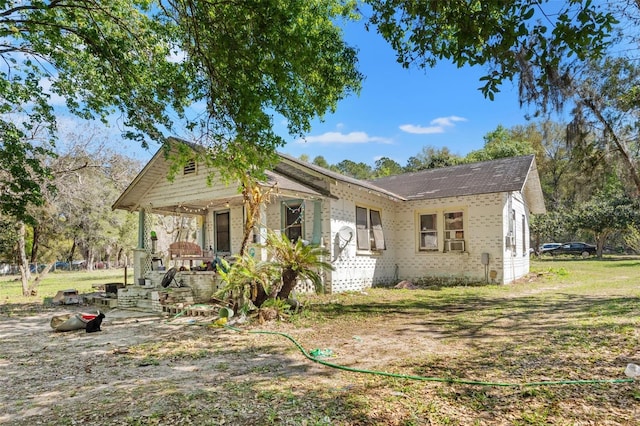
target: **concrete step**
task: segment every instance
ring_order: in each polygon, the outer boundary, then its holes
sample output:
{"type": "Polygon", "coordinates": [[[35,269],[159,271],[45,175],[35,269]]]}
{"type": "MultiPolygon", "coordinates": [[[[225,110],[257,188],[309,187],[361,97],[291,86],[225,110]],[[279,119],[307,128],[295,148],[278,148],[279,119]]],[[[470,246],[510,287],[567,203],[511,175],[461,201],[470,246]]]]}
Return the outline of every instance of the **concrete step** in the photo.
{"type": "Polygon", "coordinates": [[[98,307],[105,307],[110,309],[115,308],[118,306],[118,300],[115,298],[106,298],[97,296],[87,297],[87,303],[90,303],[95,305],[98,307]]]}
{"type": "Polygon", "coordinates": [[[142,309],[151,311],[152,309],[152,301],[149,299],[139,299],[138,301],[137,299],[136,307],[142,309]]]}

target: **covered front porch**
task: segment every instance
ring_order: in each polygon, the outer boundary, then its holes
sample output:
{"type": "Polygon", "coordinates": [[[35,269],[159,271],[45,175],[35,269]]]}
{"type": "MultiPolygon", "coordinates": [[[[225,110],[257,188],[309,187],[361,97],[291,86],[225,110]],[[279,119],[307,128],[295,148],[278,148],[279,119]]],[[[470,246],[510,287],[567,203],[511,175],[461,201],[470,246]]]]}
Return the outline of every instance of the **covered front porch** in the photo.
{"type": "Polygon", "coordinates": [[[236,184],[227,185],[214,179],[208,183],[208,173],[194,165],[187,166],[172,182],[167,179],[168,165],[163,155],[156,154],[112,207],[138,213],[138,239],[134,254],[135,286],[152,291],[164,289],[163,278],[170,268],[179,269],[169,287],[192,289],[193,303],[207,303],[221,284],[216,268],[222,258],[231,263],[245,245],[245,253],[262,260],[266,260],[266,251],[261,247],[266,240],[267,230],[285,233],[292,241],[300,238],[319,245],[322,239],[324,195],[317,190],[303,185],[279,173],[267,172],[267,179],[258,185],[265,199],[258,205],[255,225],[245,233],[245,224],[251,208],[236,184]]]}

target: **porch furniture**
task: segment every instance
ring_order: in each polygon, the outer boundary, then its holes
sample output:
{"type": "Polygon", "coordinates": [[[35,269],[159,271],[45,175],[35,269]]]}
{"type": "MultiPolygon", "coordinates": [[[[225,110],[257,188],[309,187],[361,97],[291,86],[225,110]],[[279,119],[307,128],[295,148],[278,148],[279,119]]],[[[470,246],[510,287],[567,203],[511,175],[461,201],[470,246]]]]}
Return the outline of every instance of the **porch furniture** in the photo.
{"type": "Polygon", "coordinates": [[[164,276],[160,285],[164,288],[168,287],[172,282],[175,282],[177,287],[180,287],[180,284],[175,280],[175,276],[177,272],[177,268],[173,267],[171,267],[164,276]]]}
{"type": "Polygon", "coordinates": [[[184,241],[180,241],[169,244],[169,259],[172,261],[189,261],[190,270],[192,269],[194,260],[197,261],[209,262],[213,261],[213,256],[209,255],[208,256],[204,255],[201,247],[195,243],[184,241]]]}

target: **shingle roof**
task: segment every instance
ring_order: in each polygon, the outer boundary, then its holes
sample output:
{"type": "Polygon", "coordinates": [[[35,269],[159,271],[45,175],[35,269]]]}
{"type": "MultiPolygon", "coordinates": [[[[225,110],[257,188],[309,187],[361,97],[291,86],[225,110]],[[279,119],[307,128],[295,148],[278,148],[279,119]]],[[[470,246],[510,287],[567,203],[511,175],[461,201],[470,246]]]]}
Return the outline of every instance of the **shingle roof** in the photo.
{"type": "MultiPolygon", "coordinates": [[[[534,155],[509,158],[422,171],[368,181],[352,178],[284,154],[280,154],[281,161],[273,171],[267,171],[267,186],[277,182],[280,189],[312,195],[332,197],[331,190],[318,180],[319,175],[377,192],[397,201],[432,199],[459,196],[522,190],[532,213],[544,213],[545,209],[534,155]]],[[[137,209],[140,197],[155,182],[167,173],[166,161],[159,150],[114,204],[113,208],[133,210],[137,209]]],[[[196,145],[180,140],[174,139],[196,149],[196,145]]]]}
{"type": "Polygon", "coordinates": [[[516,191],[522,191],[534,159],[534,155],[528,155],[448,167],[421,171],[382,178],[370,181],[375,185],[411,200],[432,199],[457,196],[516,191]]]}
{"type": "Polygon", "coordinates": [[[294,192],[300,192],[305,194],[316,195],[318,196],[321,195],[318,191],[300,182],[291,179],[281,174],[272,171],[266,170],[265,174],[267,178],[267,181],[262,183],[268,186],[272,186],[277,184],[280,190],[284,190],[294,192]]]}

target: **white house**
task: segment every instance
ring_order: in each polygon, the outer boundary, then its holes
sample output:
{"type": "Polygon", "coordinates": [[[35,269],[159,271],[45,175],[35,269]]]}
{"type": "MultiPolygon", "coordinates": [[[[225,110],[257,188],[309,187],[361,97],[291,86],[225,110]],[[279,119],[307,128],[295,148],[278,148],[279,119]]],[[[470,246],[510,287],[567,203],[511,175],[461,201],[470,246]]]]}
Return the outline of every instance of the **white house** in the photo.
{"type": "MultiPolygon", "coordinates": [[[[271,200],[261,207],[259,226],[254,231],[253,242],[262,242],[266,229],[279,230],[293,239],[300,237],[314,244],[323,244],[329,251],[335,270],[325,272],[324,283],[326,292],[358,291],[380,284],[394,284],[403,279],[412,280],[431,277],[439,277],[478,282],[510,283],[529,272],[529,214],[545,213],[545,208],[534,155],[524,156],[423,171],[369,181],[354,179],[283,154],[277,166],[267,173],[268,181],[262,185],[273,188],[271,200]]],[[[236,184],[227,185],[215,180],[209,185],[206,178],[210,171],[197,164],[190,164],[170,182],[166,177],[170,166],[159,150],[114,204],[113,208],[140,212],[139,246],[137,251],[136,276],[142,277],[152,269],[147,213],[198,216],[200,225],[196,241],[205,251],[211,247],[217,256],[232,255],[240,250],[245,213],[242,198],[236,184]]],[[[262,253],[255,248],[249,251],[259,257],[262,253]]]]}

